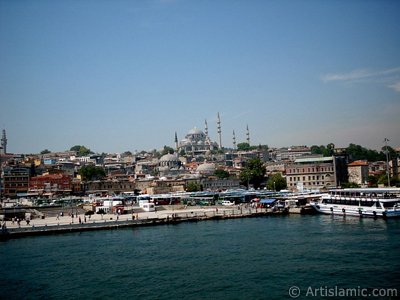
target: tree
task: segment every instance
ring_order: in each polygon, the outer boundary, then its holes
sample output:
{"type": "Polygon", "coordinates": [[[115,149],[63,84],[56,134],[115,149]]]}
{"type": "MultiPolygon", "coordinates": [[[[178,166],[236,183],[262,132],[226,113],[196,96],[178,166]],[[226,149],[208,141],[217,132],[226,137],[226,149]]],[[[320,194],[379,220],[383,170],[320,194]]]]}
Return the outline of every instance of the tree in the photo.
{"type": "Polygon", "coordinates": [[[346,183],[342,183],[341,186],[343,188],[360,188],[360,185],[356,183],[352,182],[344,182],[346,183]]]}
{"type": "Polygon", "coordinates": [[[240,173],[239,177],[242,184],[247,186],[247,188],[249,188],[249,184],[252,184],[255,189],[259,188],[265,181],[266,168],[265,167],[262,162],[259,158],[253,158],[248,161],[244,170],[240,173]]]}
{"type": "Polygon", "coordinates": [[[199,184],[195,182],[189,182],[186,187],[186,191],[189,192],[196,192],[201,190],[201,188],[199,184]]]}
{"type": "Polygon", "coordinates": [[[377,187],[378,185],[378,180],[379,180],[378,176],[374,175],[369,175],[368,178],[368,186],[371,187],[377,187]]]}
{"type": "Polygon", "coordinates": [[[105,177],[106,176],[105,171],[102,167],[92,165],[91,163],[90,165],[86,165],[81,167],[79,171],[79,173],[82,177],[83,182],[84,181],[99,180],[105,177]]]}
{"type": "Polygon", "coordinates": [[[229,178],[230,175],[229,172],[226,171],[222,169],[217,169],[216,171],[215,169],[214,175],[219,178],[222,179],[229,178]]]}
{"type": "Polygon", "coordinates": [[[123,157],[129,156],[132,156],[132,152],[130,151],[126,151],[123,153],[122,154],[123,157]]]}
{"type": "Polygon", "coordinates": [[[244,143],[238,143],[237,146],[237,150],[240,151],[248,151],[250,150],[250,146],[249,143],[248,143],[242,142],[244,143]]]}
{"type": "Polygon", "coordinates": [[[383,153],[386,157],[386,150],[388,153],[388,156],[389,160],[397,158],[398,156],[397,152],[392,147],[388,146],[387,147],[387,151],[386,148],[386,146],[385,146],[381,148],[382,152],[380,153],[383,153]]]}
{"type": "Polygon", "coordinates": [[[78,153],[76,154],[79,156],[85,156],[91,153],[93,153],[92,151],[84,146],[80,145],[76,145],[72,147],[71,146],[70,151],[74,151],[78,153]]]}
{"type": "Polygon", "coordinates": [[[161,152],[161,156],[168,154],[172,154],[174,153],[174,149],[168,146],[164,146],[163,150],[161,152]]]}
{"type": "Polygon", "coordinates": [[[47,149],[44,150],[39,153],[42,154],[47,154],[52,152],[47,149]]]}
{"type": "Polygon", "coordinates": [[[324,156],[325,157],[332,156],[334,152],[334,149],[335,147],[333,143],[331,143],[326,146],[321,145],[321,146],[314,145],[310,147],[312,155],[313,154],[320,154],[324,156]]]}
{"type": "Polygon", "coordinates": [[[286,189],[287,185],[286,179],[283,177],[281,173],[277,173],[268,178],[267,185],[267,189],[270,190],[279,191],[283,189],[286,189]]]}
{"type": "Polygon", "coordinates": [[[350,144],[346,149],[346,151],[349,156],[352,160],[366,160],[371,162],[376,161],[386,160],[386,156],[384,152],[378,152],[374,150],[367,149],[359,145],[354,144],[350,144]]]}

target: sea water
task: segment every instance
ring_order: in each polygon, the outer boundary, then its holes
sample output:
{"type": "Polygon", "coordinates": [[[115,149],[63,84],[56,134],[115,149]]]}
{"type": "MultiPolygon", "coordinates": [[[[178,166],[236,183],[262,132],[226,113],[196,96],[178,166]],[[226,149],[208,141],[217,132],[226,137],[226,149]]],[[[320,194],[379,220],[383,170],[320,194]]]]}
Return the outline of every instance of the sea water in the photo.
{"type": "Polygon", "coordinates": [[[387,289],[400,291],[400,220],[376,220],[322,215],[312,216],[290,215],[290,216],[235,219],[143,227],[22,238],[0,242],[0,298],[5,299],[224,299],[288,299],[292,297],[309,298],[321,298],[330,292],[334,291],[330,296],[340,296],[333,293],[347,289],[359,290],[387,289]]]}

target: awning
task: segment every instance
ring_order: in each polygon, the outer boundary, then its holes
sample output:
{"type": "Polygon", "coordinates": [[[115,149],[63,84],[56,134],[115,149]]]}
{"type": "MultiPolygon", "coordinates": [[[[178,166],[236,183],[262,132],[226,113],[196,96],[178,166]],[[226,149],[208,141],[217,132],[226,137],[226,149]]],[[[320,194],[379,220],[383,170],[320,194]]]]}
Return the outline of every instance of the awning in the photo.
{"type": "Polygon", "coordinates": [[[275,202],[277,200],[275,199],[264,199],[260,200],[260,203],[263,204],[271,204],[275,202]]]}

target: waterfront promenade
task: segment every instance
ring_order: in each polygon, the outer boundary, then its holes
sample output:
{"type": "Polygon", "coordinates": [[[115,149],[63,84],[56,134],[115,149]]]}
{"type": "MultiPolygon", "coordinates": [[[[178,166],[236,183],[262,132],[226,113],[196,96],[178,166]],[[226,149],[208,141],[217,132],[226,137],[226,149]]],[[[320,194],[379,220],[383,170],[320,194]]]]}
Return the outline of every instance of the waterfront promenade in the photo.
{"type": "Polygon", "coordinates": [[[123,227],[128,227],[165,224],[212,219],[218,219],[252,217],[279,213],[281,212],[274,212],[270,209],[266,209],[237,206],[231,207],[216,206],[214,207],[168,207],[152,212],[135,212],[131,214],[124,214],[120,215],[114,214],[94,214],[89,216],[83,214],[71,216],[67,215],[33,219],[29,221],[29,224],[24,220],[19,223],[10,221],[3,222],[2,230],[0,232],[0,238],[14,238],[35,235],[40,235],[78,231],[82,231],[106,229],[111,229],[123,227]]]}

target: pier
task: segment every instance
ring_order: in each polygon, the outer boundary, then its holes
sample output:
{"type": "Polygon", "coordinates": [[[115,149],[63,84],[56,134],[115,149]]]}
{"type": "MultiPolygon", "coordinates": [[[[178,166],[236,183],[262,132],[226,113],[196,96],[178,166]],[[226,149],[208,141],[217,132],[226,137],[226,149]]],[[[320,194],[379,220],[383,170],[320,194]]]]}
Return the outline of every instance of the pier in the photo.
{"type": "Polygon", "coordinates": [[[32,236],[56,234],[97,230],[106,230],[130,227],[149,226],[168,224],[176,224],[184,222],[194,222],[206,220],[222,220],[227,219],[256,217],[287,214],[287,211],[275,211],[271,209],[261,208],[247,208],[239,207],[214,207],[200,208],[196,207],[190,208],[160,210],[155,212],[144,212],[129,214],[118,215],[112,214],[96,215],[87,216],[82,214],[77,216],[50,217],[42,219],[33,219],[27,225],[25,220],[19,223],[8,221],[3,223],[0,232],[0,239],[5,240],[5,239],[18,238],[32,236]]]}

